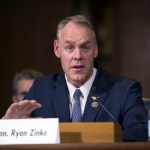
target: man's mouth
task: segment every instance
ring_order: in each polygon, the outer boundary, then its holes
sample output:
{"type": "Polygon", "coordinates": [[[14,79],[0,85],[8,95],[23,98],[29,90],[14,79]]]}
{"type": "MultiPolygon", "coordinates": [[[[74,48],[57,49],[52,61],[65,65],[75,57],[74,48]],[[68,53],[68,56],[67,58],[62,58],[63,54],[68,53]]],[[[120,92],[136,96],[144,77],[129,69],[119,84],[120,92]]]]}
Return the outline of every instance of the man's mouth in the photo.
{"type": "Polygon", "coordinates": [[[76,70],[80,70],[84,68],[86,68],[82,65],[76,65],[72,67],[72,68],[76,70]]]}
{"type": "Polygon", "coordinates": [[[83,68],[85,66],[81,65],[75,65],[71,68],[83,68]]]}

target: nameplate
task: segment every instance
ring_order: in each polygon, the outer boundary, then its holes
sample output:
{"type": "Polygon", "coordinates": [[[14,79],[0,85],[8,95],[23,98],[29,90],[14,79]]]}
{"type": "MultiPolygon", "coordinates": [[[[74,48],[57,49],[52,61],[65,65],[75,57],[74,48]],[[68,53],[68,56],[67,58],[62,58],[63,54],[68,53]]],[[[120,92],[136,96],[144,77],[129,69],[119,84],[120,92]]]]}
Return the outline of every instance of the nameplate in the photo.
{"type": "Polygon", "coordinates": [[[60,137],[59,126],[59,122],[57,118],[53,118],[55,119],[12,119],[0,120],[0,145],[19,144],[56,144],[60,143],[60,137]]]}

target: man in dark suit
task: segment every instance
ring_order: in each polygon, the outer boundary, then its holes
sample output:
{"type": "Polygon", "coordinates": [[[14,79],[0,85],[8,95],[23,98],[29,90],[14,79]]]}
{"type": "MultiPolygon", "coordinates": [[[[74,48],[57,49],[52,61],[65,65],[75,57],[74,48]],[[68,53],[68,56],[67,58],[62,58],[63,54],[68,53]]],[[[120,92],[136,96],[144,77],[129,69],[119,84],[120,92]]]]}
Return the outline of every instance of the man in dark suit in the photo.
{"type": "Polygon", "coordinates": [[[77,15],[66,18],[59,23],[57,30],[57,38],[54,42],[54,51],[56,56],[60,59],[64,73],[53,74],[36,80],[30,90],[25,97],[24,101],[15,104],[9,108],[4,117],[5,118],[25,118],[29,117],[58,118],[60,122],[117,122],[122,125],[123,133],[123,138],[128,141],[147,140],[148,136],[148,121],[147,116],[142,99],[142,90],[140,85],[137,81],[111,74],[104,71],[96,64],[95,59],[98,54],[98,48],[95,33],[91,24],[84,16],[77,15]]]}

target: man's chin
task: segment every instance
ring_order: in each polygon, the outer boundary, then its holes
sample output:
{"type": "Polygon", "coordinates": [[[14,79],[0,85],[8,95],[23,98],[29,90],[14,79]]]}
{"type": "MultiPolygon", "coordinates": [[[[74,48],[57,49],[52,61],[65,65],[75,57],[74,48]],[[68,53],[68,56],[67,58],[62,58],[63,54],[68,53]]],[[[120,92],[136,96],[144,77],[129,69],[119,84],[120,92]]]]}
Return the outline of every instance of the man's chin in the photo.
{"type": "Polygon", "coordinates": [[[82,77],[77,77],[72,80],[75,82],[81,84],[84,82],[84,78],[82,77]]]}

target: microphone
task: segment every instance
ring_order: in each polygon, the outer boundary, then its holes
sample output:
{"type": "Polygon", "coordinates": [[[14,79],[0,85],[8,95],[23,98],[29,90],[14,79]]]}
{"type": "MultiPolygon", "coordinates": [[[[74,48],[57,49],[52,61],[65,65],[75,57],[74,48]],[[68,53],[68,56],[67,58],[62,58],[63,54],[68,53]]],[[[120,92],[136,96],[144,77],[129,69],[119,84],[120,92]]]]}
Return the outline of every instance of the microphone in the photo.
{"type": "MultiPolygon", "coordinates": [[[[98,104],[100,104],[100,105],[109,115],[114,121],[114,122],[118,123],[117,119],[111,114],[113,113],[109,113],[111,112],[99,101],[98,100],[98,104]]],[[[96,88],[96,87],[92,87],[92,91],[96,98],[96,88]]],[[[94,99],[93,98],[93,100],[94,100],[94,99]]],[[[96,100],[97,100],[98,99],[96,99],[96,100]]]]}

